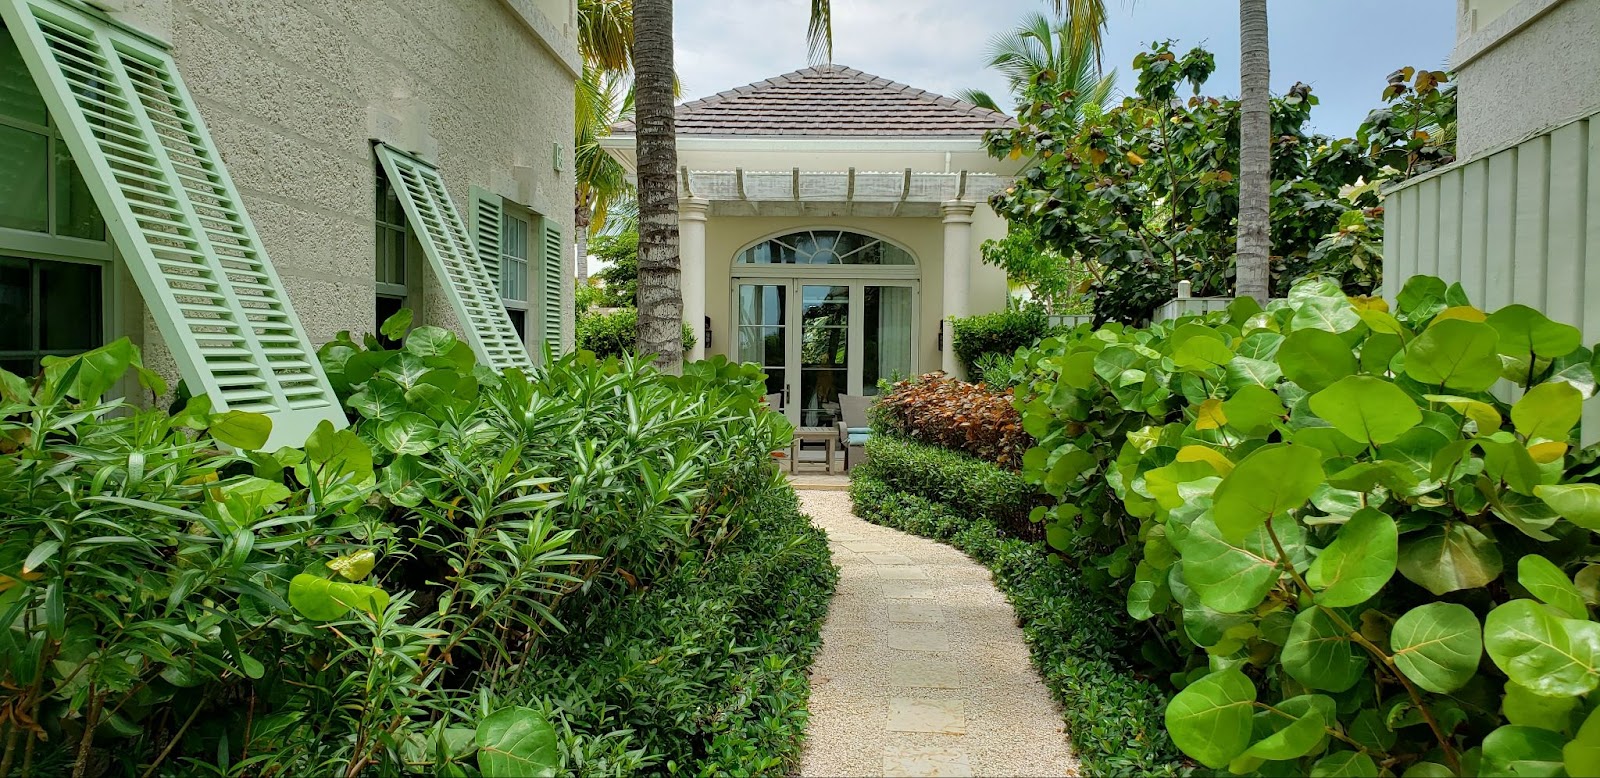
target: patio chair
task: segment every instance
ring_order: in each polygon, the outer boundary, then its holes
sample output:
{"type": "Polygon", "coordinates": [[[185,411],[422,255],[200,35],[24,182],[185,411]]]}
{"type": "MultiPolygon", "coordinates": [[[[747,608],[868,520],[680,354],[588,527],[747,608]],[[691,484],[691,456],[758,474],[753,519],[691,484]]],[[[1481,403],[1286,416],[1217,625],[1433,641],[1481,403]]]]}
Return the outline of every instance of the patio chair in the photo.
{"type": "Polygon", "coordinates": [[[840,445],[845,449],[845,469],[847,474],[856,464],[866,461],[865,444],[871,433],[867,411],[876,398],[870,396],[840,394],[839,399],[841,420],[837,424],[840,445]]]}

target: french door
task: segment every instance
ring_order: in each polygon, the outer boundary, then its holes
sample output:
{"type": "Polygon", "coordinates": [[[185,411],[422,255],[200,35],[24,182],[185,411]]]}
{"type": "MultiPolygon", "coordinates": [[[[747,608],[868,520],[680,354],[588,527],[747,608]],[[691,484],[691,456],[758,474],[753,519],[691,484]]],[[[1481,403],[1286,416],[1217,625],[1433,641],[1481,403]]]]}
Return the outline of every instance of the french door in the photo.
{"type": "Polygon", "coordinates": [[[879,379],[896,380],[914,375],[918,283],[906,280],[807,278],[735,278],[733,303],[737,323],[736,358],[763,366],[769,393],[781,395],[781,404],[790,421],[801,427],[829,427],[839,420],[839,394],[876,394],[879,379]]]}

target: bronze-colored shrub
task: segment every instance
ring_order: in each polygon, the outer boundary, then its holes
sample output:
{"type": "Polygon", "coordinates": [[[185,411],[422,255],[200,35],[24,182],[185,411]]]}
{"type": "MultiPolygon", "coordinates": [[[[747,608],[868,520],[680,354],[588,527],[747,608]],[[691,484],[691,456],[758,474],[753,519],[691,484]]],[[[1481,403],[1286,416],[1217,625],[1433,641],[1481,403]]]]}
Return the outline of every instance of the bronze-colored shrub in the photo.
{"type": "Polygon", "coordinates": [[[938,373],[929,373],[914,379],[898,382],[875,406],[876,420],[888,431],[916,440],[959,451],[1012,470],[1020,470],[1023,455],[1035,442],[1024,430],[1010,391],[995,392],[982,385],[962,382],[938,373]]]}

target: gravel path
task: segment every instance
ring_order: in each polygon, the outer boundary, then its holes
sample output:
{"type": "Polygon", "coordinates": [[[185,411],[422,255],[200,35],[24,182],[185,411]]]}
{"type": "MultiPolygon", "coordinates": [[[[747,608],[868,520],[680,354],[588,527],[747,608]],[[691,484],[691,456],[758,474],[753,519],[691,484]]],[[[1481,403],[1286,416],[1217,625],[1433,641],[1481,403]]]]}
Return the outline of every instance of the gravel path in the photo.
{"type": "Polygon", "coordinates": [[[1077,776],[1079,768],[1063,733],[1061,716],[1031,664],[1028,650],[1009,603],[992,583],[989,571],[949,546],[868,523],[854,516],[848,493],[800,491],[802,507],[827,534],[841,578],[822,632],[824,643],[812,670],[809,729],[800,768],[801,776],[1077,776]]]}

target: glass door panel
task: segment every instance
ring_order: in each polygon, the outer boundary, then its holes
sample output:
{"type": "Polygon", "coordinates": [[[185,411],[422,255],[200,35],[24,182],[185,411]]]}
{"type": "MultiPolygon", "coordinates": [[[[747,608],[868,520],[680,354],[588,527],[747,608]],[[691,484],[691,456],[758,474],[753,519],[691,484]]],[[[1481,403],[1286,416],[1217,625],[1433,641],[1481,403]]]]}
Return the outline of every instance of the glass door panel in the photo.
{"type": "Polygon", "coordinates": [[[851,285],[802,285],[801,289],[800,326],[800,358],[799,425],[805,427],[832,427],[839,416],[838,395],[849,392],[849,316],[851,297],[851,285]]]}
{"type": "Polygon", "coordinates": [[[911,377],[913,346],[913,289],[908,286],[865,286],[863,297],[863,341],[862,388],[865,395],[876,395],[878,382],[882,380],[897,381],[911,377]]]}
{"type": "Polygon", "coordinates": [[[742,284],[738,285],[737,308],[738,323],[737,334],[738,361],[759,364],[767,376],[767,393],[784,393],[783,407],[787,407],[787,319],[789,286],[784,284],[742,284]]]}

